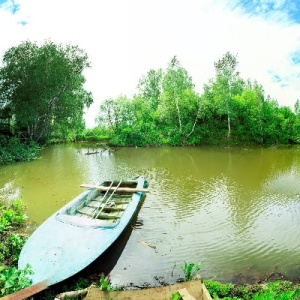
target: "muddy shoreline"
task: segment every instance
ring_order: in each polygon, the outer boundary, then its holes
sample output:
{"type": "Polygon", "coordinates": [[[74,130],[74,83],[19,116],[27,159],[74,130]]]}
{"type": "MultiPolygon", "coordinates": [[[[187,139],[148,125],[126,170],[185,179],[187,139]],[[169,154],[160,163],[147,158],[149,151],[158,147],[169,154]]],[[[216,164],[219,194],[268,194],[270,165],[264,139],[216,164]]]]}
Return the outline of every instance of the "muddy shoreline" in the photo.
{"type": "MultiPolygon", "coordinates": [[[[268,274],[263,274],[255,276],[247,273],[242,274],[242,273],[237,274],[232,277],[232,280],[228,281],[219,280],[216,278],[202,278],[203,281],[208,280],[218,281],[222,283],[230,283],[236,286],[253,286],[257,285],[266,284],[269,282],[282,281],[289,281],[295,284],[299,284],[300,280],[300,277],[292,279],[279,272],[278,273],[275,267],[274,270],[268,274]]],[[[101,275],[108,275],[103,273],[98,273],[88,274],[86,270],[84,270],[76,275],[62,282],[50,287],[49,289],[34,296],[34,300],[40,300],[45,299],[45,296],[50,294],[54,296],[67,291],[72,291],[77,289],[78,283],[84,280],[88,280],[88,286],[98,285],[101,275]]],[[[115,286],[120,291],[141,290],[151,288],[157,288],[162,287],[171,286],[178,283],[182,283],[183,279],[179,279],[175,282],[169,282],[163,278],[158,276],[154,276],[157,283],[156,285],[150,285],[146,282],[141,285],[137,285],[133,283],[129,285],[123,286],[115,286]]]]}

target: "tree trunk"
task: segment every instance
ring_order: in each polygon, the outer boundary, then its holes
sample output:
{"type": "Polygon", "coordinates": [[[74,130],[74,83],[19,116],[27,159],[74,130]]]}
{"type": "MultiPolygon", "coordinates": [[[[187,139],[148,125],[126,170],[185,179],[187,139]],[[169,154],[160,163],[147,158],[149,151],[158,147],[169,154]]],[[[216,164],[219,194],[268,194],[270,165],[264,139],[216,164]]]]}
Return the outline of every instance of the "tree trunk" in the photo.
{"type": "Polygon", "coordinates": [[[231,137],[231,127],[230,116],[228,113],[228,128],[227,139],[230,139],[231,137]]]}

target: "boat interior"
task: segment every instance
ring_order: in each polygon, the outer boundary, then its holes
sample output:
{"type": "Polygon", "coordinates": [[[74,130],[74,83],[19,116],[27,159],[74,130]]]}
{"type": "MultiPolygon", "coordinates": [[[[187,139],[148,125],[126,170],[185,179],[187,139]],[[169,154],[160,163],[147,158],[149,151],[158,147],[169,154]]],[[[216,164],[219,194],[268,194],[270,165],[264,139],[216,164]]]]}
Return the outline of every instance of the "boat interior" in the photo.
{"type": "Polygon", "coordinates": [[[112,227],[117,225],[124,212],[132,199],[133,192],[122,191],[122,188],[137,188],[137,181],[104,181],[99,187],[107,188],[105,190],[95,189],[91,189],[88,194],[66,209],[64,213],[59,216],[60,220],[74,223],[85,224],[105,226],[112,227]]]}

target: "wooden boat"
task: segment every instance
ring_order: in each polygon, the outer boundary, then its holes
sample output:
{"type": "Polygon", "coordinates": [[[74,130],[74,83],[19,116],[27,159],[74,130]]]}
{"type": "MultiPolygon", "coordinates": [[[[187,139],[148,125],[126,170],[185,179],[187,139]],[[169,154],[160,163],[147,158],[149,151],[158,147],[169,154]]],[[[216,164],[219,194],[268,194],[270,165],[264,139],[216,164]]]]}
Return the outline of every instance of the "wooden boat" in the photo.
{"type": "Polygon", "coordinates": [[[83,185],[81,186],[89,188],[51,216],[29,237],[20,254],[18,265],[18,269],[24,269],[28,263],[31,266],[34,273],[31,277],[32,285],[32,290],[40,291],[77,273],[83,269],[91,263],[98,257],[116,240],[126,227],[138,209],[144,195],[148,190],[146,189],[147,185],[145,178],[140,176],[133,180],[119,181],[106,181],[99,185],[83,185]]]}

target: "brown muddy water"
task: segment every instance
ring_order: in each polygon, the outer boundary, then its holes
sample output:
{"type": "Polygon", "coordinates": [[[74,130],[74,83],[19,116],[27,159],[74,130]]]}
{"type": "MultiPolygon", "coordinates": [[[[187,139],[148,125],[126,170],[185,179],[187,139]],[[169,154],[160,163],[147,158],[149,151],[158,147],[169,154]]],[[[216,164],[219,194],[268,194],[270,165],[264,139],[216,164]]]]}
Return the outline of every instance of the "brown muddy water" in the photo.
{"type": "Polygon", "coordinates": [[[110,152],[100,147],[94,148],[102,153],[86,155],[87,151],[94,151],[83,144],[53,146],[42,151],[40,160],[0,167],[0,188],[11,187],[22,199],[27,207],[27,215],[35,228],[54,212],[81,192],[80,183],[99,183],[103,180],[132,178],[137,175],[143,175],[147,178],[151,192],[146,198],[134,224],[135,230],[129,228],[116,244],[93,265],[95,269],[110,271],[110,278],[113,285],[143,285],[147,283],[154,285],[160,280],[171,284],[184,275],[180,267],[186,262],[203,262],[200,273],[203,278],[212,278],[222,281],[231,281],[238,275],[262,278],[276,270],[288,279],[297,280],[300,275],[300,147],[270,148],[173,147],[153,148],[122,148],[110,152]]]}

